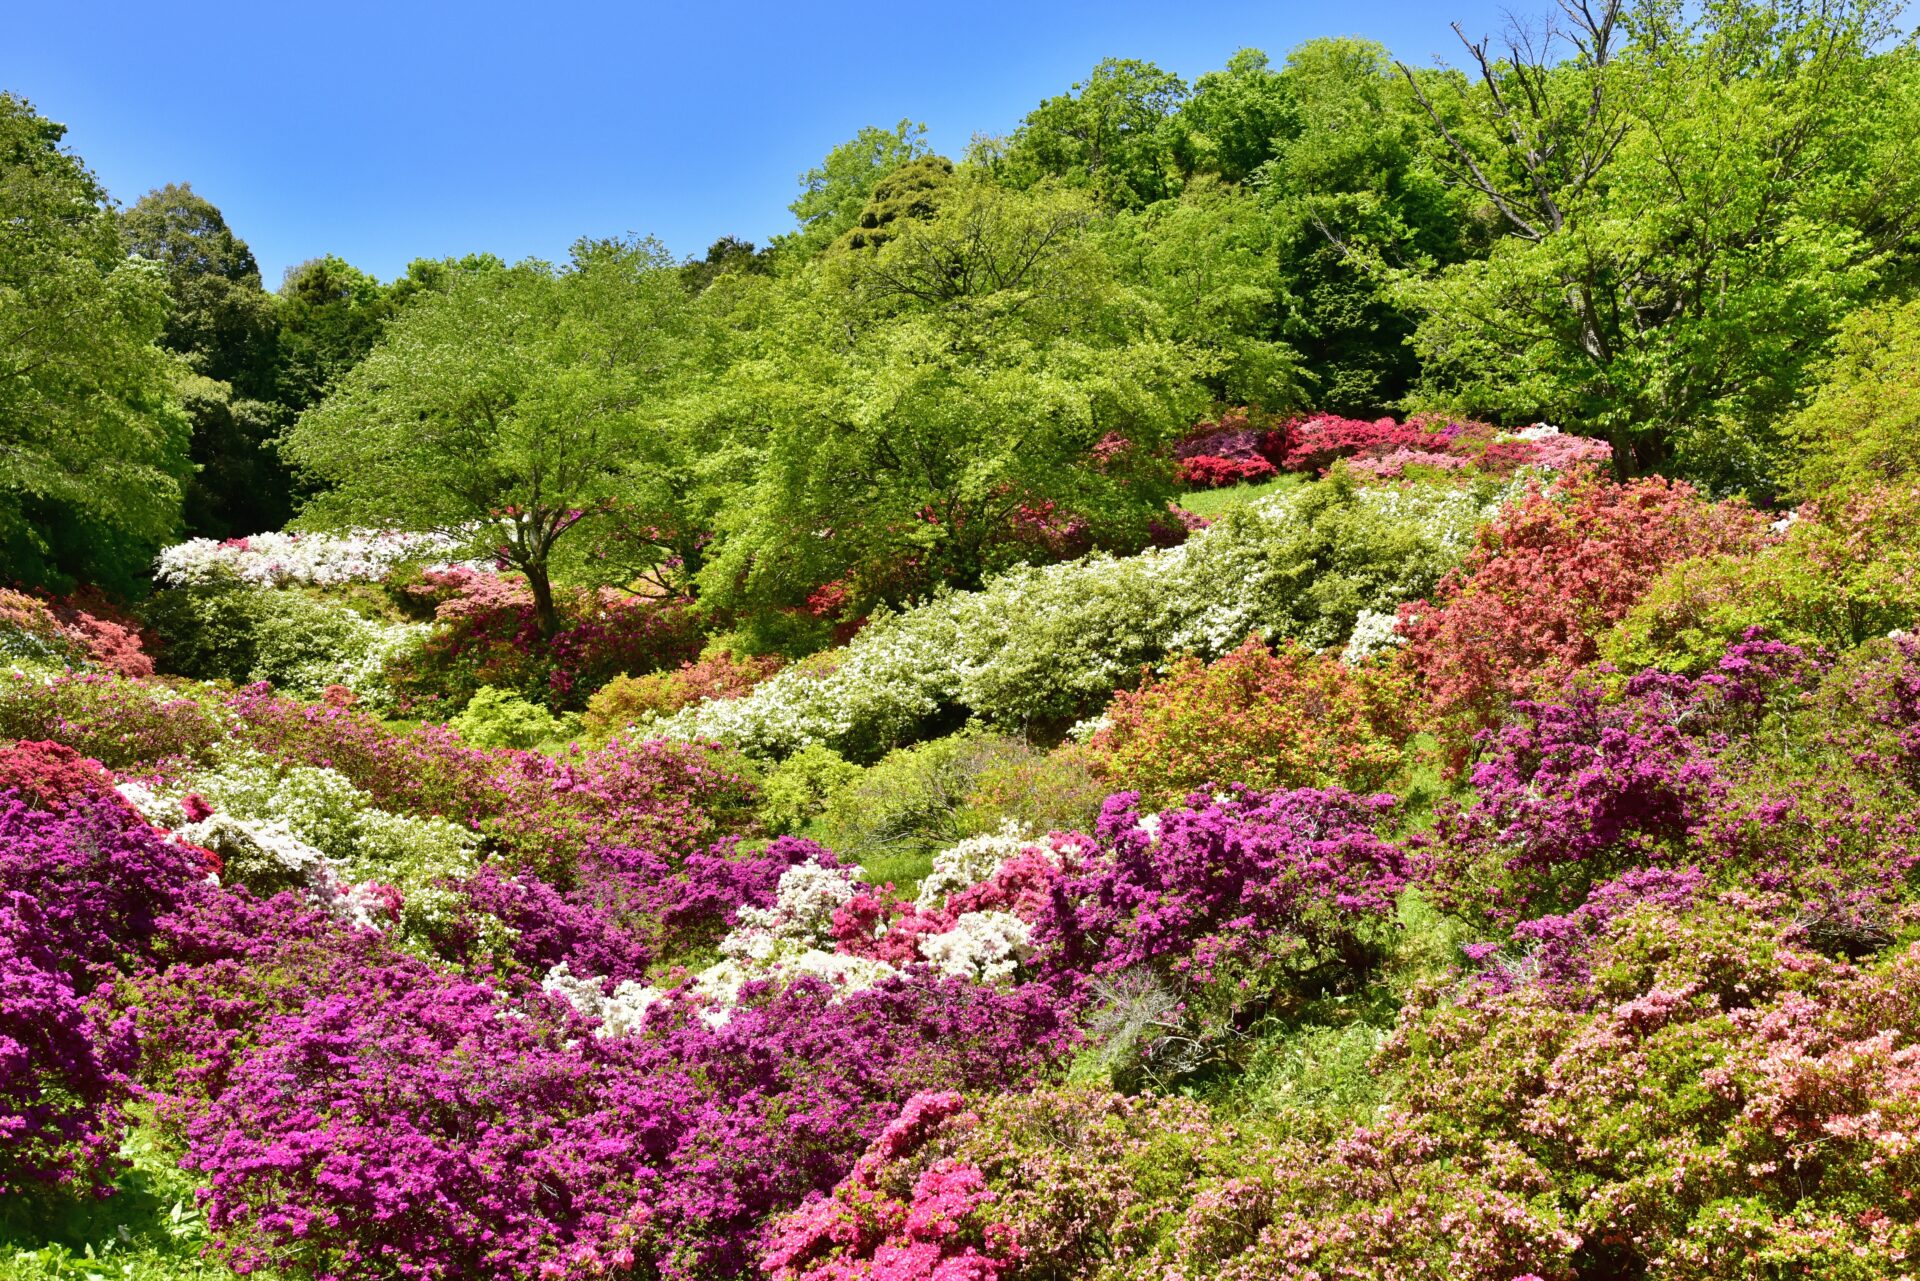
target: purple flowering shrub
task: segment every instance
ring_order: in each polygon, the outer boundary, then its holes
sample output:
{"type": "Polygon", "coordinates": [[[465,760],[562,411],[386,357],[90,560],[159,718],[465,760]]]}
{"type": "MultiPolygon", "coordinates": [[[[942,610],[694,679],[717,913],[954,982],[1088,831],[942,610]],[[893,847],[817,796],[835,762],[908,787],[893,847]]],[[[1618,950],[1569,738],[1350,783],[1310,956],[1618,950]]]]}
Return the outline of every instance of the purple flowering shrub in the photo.
{"type": "MultiPolygon", "coordinates": [[[[694,1006],[671,1002],[639,1034],[601,1039],[562,1003],[534,990],[520,996],[383,951],[375,938],[326,926],[279,944],[224,925],[183,927],[201,942],[198,964],[178,966],[139,994],[147,1080],[163,1100],[160,1114],[209,1183],[208,1212],[227,1258],[241,1269],[267,1263],[300,1275],[355,1277],[556,1276],[643,1264],[665,1277],[733,1277],[753,1257],[767,1217],[835,1184],[909,1096],[940,1085],[1005,1089],[1039,1080],[1071,1034],[1045,994],[918,977],[839,998],[817,981],[751,990],[725,1023],[712,1027],[694,1006]]],[[[283,912],[280,901],[242,912],[283,912]]]]}
{"type": "Polygon", "coordinates": [[[1442,801],[1432,828],[1414,841],[1427,891],[1440,906],[1479,921],[1509,924],[1536,914],[1564,913],[1578,907],[1594,884],[1635,868],[1676,866],[1729,856],[1724,832],[1741,808],[1734,789],[1743,744],[1797,703],[1814,674],[1801,651],[1753,637],[1731,648],[1712,671],[1696,679],[1648,670],[1627,678],[1616,692],[1576,679],[1559,701],[1517,701],[1507,724],[1482,737],[1481,758],[1471,772],[1473,794],[1466,802],[1442,801]]]}
{"type": "Polygon", "coordinates": [[[563,891],[530,874],[510,876],[490,864],[451,887],[460,902],[447,922],[433,932],[434,950],[444,958],[470,965],[479,961],[490,926],[503,924],[508,932],[507,951],[514,961],[540,974],[564,962],[572,973],[614,980],[644,980],[655,961],[669,961],[716,945],[740,907],[769,907],[782,872],[803,861],[837,866],[835,855],[812,841],[782,836],[755,853],[742,853],[735,837],[676,861],[642,848],[595,848],[585,855],[574,886],[563,891]]]}
{"type": "Polygon", "coordinates": [[[1395,804],[1391,795],[1360,797],[1336,788],[1259,793],[1238,786],[1216,798],[1200,792],[1154,818],[1141,814],[1138,794],[1121,792],[1106,800],[1096,830],[1104,856],[1058,883],[1034,931],[1041,953],[1035,967],[1049,979],[1075,985],[1082,976],[1114,974],[1142,966],[1156,966],[1202,983],[1210,980],[1216,967],[1268,957],[1276,947],[1363,968],[1369,951],[1363,926],[1390,914],[1408,871],[1401,851],[1376,833],[1395,804]]]}
{"type": "Polygon", "coordinates": [[[99,1008],[78,993],[67,953],[32,896],[10,891],[0,895],[0,1197],[24,1196],[35,1183],[93,1183],[105,1168],[117,1142],[127,1093],[124,1073],[132,1047],[127,1024],[105,1020],[99,1008]]]}

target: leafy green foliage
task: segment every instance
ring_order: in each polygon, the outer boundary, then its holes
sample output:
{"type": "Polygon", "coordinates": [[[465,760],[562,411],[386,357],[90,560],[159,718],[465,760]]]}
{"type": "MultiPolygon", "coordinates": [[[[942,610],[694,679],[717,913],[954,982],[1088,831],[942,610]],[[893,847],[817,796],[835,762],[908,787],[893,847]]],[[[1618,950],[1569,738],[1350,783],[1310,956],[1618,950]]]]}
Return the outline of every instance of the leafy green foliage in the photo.
{"type": "Polygon", "coordinates": [[[64,127],[42,117],[23,99],[0,93],[0,345],[0,557],[12,578],[65,587],[76,577],[125,589],[137,581],[152,553],[178,528],[181,482],[187,471],[188,427],[175,393],[179,366],[159,345],[167,317],[167,280],[159,265],[125,257],[105,194],[79,160],[59,147],[64,127]]]}
{"type": "Polygon", "coordinates": [[[464,709],[447,724],[466,744],[483,748],[531,748],[563,736],[565,724],[544,707],[507,690],[483,685],[471,698],[464,709]]]}
{"type": "MultiPolygon", "coordinates": [[[[677,440],[646,414],[660,392],[660,371],[681,330],[686,295],[655,244],[581,243],[563,272],[536,263],[461,275],[446,292],[424,295],[392,323],[386,340],[320,405],[303,415],[286,440],[289,457],[314,480],[330,485],[301,510],[304,525],[472,529],[506,564],[526,575],[542,633],[551,636],[560,625],[553,592],[557,548],[575,530],[609,534],[649,527],[654,541],[639,540],[637,556],[656,566],[679,539],[691,539],[670,470],[678,460],[677,440]]],[[[579,568],[588,579],[606,574],[592,558],[579,568]]]]}

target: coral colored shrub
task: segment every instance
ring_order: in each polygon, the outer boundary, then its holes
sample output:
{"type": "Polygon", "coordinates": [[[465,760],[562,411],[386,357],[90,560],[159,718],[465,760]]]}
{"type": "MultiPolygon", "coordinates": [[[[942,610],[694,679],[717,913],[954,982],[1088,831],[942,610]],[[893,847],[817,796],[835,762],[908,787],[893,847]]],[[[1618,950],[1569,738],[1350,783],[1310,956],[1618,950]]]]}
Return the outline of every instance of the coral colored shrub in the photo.
{"type": "Polygon", "coordinates": [[[589,732],[603,736],[614,734],[651,716],[668,716],[702,700],[739,697],[782,668],[783,660],[777,655],[741,657],[723,649],[675,669],[638,676],[624,675],[616,676],[588,698],[582,724],[589,732]]]}
{"type": "Polygon", "coordinates": [[[1920,522],[1920,486],[1871,489],[1830,505],[1807,504],[1785,521],[1782,537],[1752,553],[1709,556],[1683,562],[1664,571],[1633,610],[1600,640],[1602,657],[1622,667],[1657,665],[1670,670],[1694,671],[1712,660],[1722,646],[1754,627],[1797,644],[1845,650],[1898,630],[1912,630],[1920,619],[1920,545],[1911,535],[1920,522]]]}
{"type": "Polygon", "coordinates": [[[1598,657],[1597,636],[1629,612],[1663,568],[1693,556],[1755,548],[1765,532],[1761,516],[1741,503],[1706,503],[1686,484],[1655,478],[1619,485],[1592,475],[1576,474],[1548,488],[1536,488],[1502,511],[1464,561],[1439,584],[1432,598],[1403,608],[1401,629],[1408,639],[1407,652],[1449,737],[1456,761],[1464,757],[1472,733],[1498,724],[1508,702],[1548,689],[1598,657]]]}
{"type": "Polygon", "coordinates": [[[1403,746],[1410,733],[1411,682],[1396,667],[1352,667],[1283,643],[1277,653],[1252,636],[1240,648],[1208,665],[1191,658],[1178,661],[1167,676],[1117,694],[1105,713],[1107,724],[1092,740],[1093,760],[1117,789],[1138,791],[1149,804],[1168,803],[1203,786],[1238,782],[1257,789],[1334,786],[1372,792],[1391,784],[1403,767],[1403,746]]]}
{"type": "Polygon", "coordinates": [[[89,667],[124,677],[146,677],[154,674],[154,660],[145,650],[138,621],[124,610],[114,605],[95,589],[85,589],[52,601],[51,609],[63,632],[82,650],[89,667]]]}
{"type": "Polygon", "coordinates": [[[1866,1278],[1902,1275],[1919,1244],[1910,1207],[1920,1156],[1910,1137],[1920,1115],[1920,949],[1904,949],[1864,966],[1831,959],[1810,948],[1801,926],[1766,922],[1747,911],[1710,908],[1682,916],[1648,905],[1614,920],[1593,948],[1583,1000],[1569,1009],[1561,990],[1527,984],[1499,993],[1440,983],[1418,989],[1381,1057],[1407,1084],[1402,1102],[1437,1155],[1469,1168],[1523,1163],[1536,1171],[1536,1198],[1555,1207],[1582,1247],[1570,1260],[1583,1276],[1751,1277],[1759,1259],[1776,1275],[1866,1278]]]}

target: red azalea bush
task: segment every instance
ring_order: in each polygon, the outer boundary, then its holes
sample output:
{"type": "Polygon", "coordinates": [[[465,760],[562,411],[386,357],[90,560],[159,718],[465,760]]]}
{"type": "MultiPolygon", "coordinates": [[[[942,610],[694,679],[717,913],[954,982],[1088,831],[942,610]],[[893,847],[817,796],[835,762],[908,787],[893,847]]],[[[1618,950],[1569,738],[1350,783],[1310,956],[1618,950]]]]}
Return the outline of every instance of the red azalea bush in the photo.
{"type": "Polygon", "coordinates": [[[1622,485],[1577,472],[1550,486],[1534,486],[1484,530],[1478,544],[1436,589],[1434,599],[1403,606],[1400,631],[1408,640],[1407,653],[1458,763],[1474,733],[1499,723],[1508,702],[1550,689],[1598,657],[1598,635],[1627,614],[1664,567],[1695,556],[1754,548],[1765,535],[1764,517],[1741,502],[1706,503],[1686,484],[1653,478],[1622,485]]]}
{"type": "Polygon", "coordinates": [[[1212,488],[1266,479],[1276,474],[1288,448],[1290,428],[1242,407],[1223,412],[1216,421],[1199,422],[1174,448],[1176,477],[1181,484],[1193,487],[1212,488]]]}
{"type": "Polygon", "coordinates": [[[1207,665],[1194,658],[1179,659],[1165,678],[1150,678],[1137,689],[1117,693],[1105,714],[1107,725],[1092,738],[1090,756],[1100,774],[1118,790],[1135,790],[1156,805],[1214,783],[1239,782],[1258,789],[1337,786],[1368,792],[1389,786],[1403,768],[1403,746],[1411,734],[1412,683],[1398,666],[1376,665],[1357,669],[1283,643],[1277,653],[1254,635],[1233,652],[1207,665]]]}
{"type": "Polygon", "coordinates": [[[693,660],[702,644],[698,624],[682,601],[636,597],[609,589],[596,593],[562,592],[559,603],[567,624],[554,637],[541,636],[531,593],[523,580],[461,569],[427,571],[404,592],[435,604],[436,628],[423,646],[397,660],[387,678],[411,705],[445,712],[457,708],[482,686],[509,689],[559,710],[579,710],[595,690],[622,673],[643,673],[693,660]]]}
{"type": "Polygon", "coordinates": [[[22,740],[0,747],[0,794],[12,792],[32,806],[43,809],[59,808],[69,799],[78,796],[97,795],[112,788],[113,781],[97,762],[86,759],[70,748],[55,742],[22,740]]]}

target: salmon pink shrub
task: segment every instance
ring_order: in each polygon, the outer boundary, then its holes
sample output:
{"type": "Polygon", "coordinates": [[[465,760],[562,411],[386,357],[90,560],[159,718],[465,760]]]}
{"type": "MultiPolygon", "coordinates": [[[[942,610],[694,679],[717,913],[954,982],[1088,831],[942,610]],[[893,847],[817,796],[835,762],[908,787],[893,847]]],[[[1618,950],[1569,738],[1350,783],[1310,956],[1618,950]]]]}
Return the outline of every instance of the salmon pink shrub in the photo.
{"type": "Polygon", "coordinates": [[[1854,1277],[1899,1276],[1918,1245],[1911,1208],[1920,1155],[1911,1138],[1920,1108],[1920,948],[1901,949],[1860,966],[1820,954],[1794,920],[1771,922],[1744,905],[1704,906],[1684,915],[1650,901],[1607,923],[1590,952],[1584,999],[1571,1004],[1554,988],[1525,984],[1500,993],[1436,983],[1415,993],[1381,1059],[1406,1083],[1402,1103],[1438,1156],[1466,1164],[1527,1162],[1544,1172],[1563,1220],[1581,1244],[1570,1260],[1582,1275],[1667,1275],[1706,1278],[1749,1277],[1755,1259],[1776,1260],[1782,1274],[1854,1277]]]}

